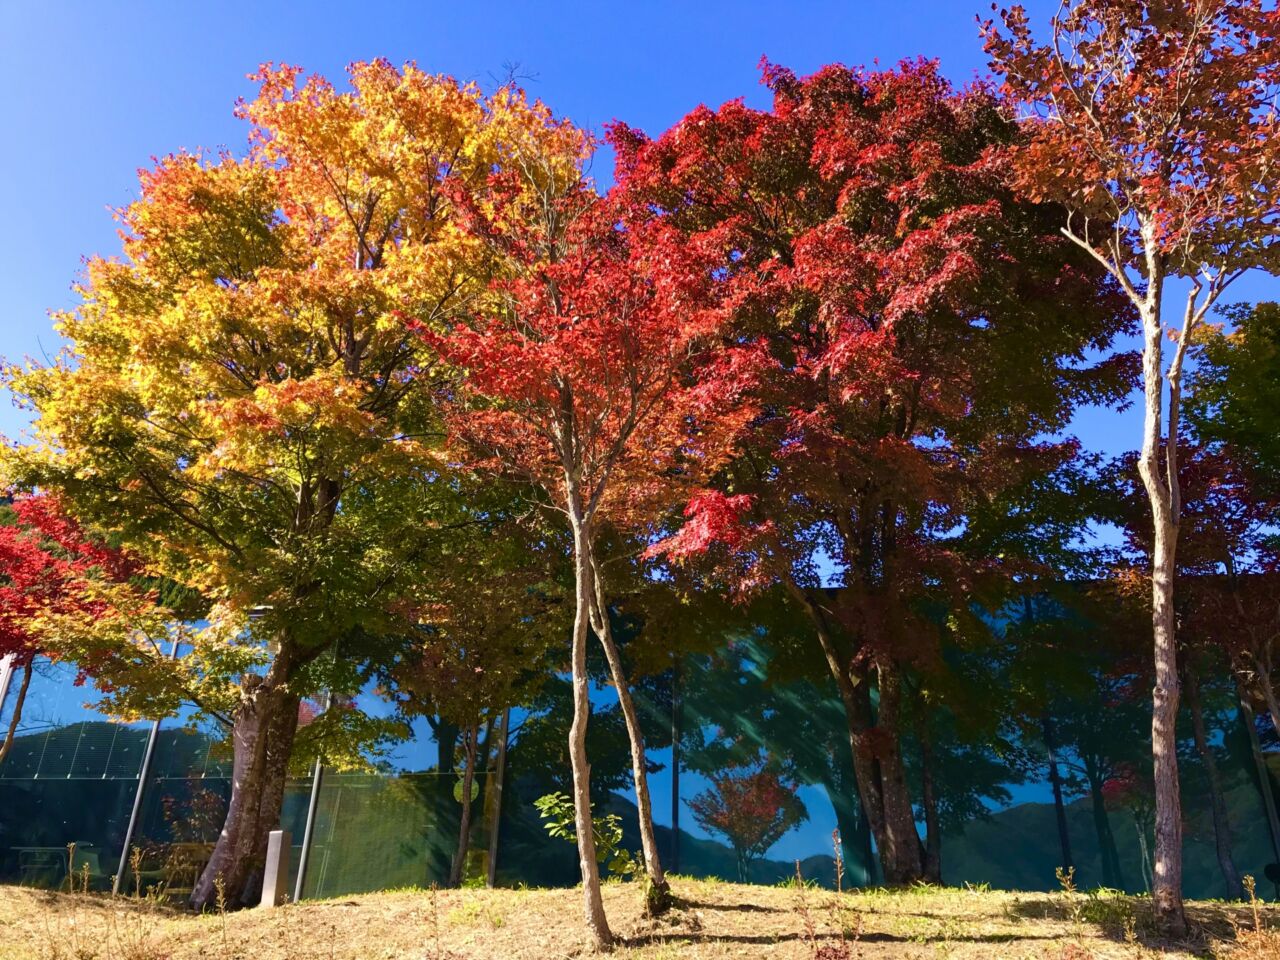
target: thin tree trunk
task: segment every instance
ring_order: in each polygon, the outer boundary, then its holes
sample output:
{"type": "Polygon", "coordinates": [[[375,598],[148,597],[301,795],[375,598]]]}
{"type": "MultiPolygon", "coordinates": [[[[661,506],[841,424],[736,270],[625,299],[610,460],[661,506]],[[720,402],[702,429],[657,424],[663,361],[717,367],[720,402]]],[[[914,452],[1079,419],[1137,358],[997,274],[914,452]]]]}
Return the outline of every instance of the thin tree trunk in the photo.
{"type": "Polygon", "coordinates": [[[1053,792],[1057,825],[1062,855],[1062,868],[1069,871],[1074,865],[1071,849],[1070,838],[1063,794],[1063,785],[1056,752],[1057,746],[1051,719],[1047,713],[1042,716],[1042,733],[1048,756],[1048,769],[1053,792]]]}
{"type": "Polygon", "coordinates": [[[926,838],[924,850],[924,872],[926,881],[938,885],[942,884],[941,840],[937,800],[933,775],[933,757],[932,746],[927,727],[927,721],[922,717],[918,720],[917,729],[921,750],[921,771],[922,799],[926,828],[926,838]]]}
{"type": "Polygon", "coordinates": [[[584,916],[596,950],[611,950],[613,941],[602,902],[590,793],[590,767],[586,751],[586,738],[590,712],[589,679],[587,672],[587,647],[592,596],[592,577],[591,540],[583,518],[581,497],[574,478],[567,477],[566,492],[574,544],[575,578],[575,616],[571,656],[574,712],[569,737],[569,753],[571,761],[576,832],[584,899],[584,916]]]}
{"type": "Polygon", "coordinates": [[[432,728],[436,738],[438,755],[437,760],[437,771],[442,774],[453,774],[454,770],[459,729],[455,724],[441,718],[432,728]]]}
{"type": "Polygon", "coordinates": [[[1151,861],[1144,827],[1136,813],[1133,813],[1133,820],[1138,840],[1141,869],[1144,884],[1145,892],[1150,893],[1152,886],[1152,876],[1151,861]]]}
{"type": "Polygon", "coordinates": [[[1216,759],[1208,742],[1197,676],[1189,665],[1186,672],[1185,689],[1187,702],[1191,716],[1196,749],[1205,768],[1211,796],[1211,807],[1214,826],[1216,853],[1230,899],[1242,900],[1244,896],[1243,886],[1232,855],[1232,841],[1228,815],[1216,759]]]}
{"type": "Polygon", "coordinates": [[[1280,813],[1277,809],[1268,766],[1261,750],[1250,700],[1240,678],[1236,676],[1237,699],[1239,710],[1239,719],[1243,727],[1250,746],[1250,752],[1255,764],[1256,778],[1255,782],[1269,827],[1269,831],[1272,842],[1272,852],[1280,862],[1280,813]]]}
{"type": "Polygon", "coordinates": [[[463,729],[464,765],[464,772],[462,780],[460,825],[458,841],[451,867],[448,886],[455,888],[461,886],[469,847],[472,813],[472,791],[477,761],[479,730],[478,725],[463,729]]]}
{"type": "Polygon", "coordinates": [[[1102,882],[1105,887],[1124,890],[1124,882],[1114,836],[1106,809],[1102,788],[1101,777],[1092,769],[1088,769],[1086,773],[1090,786],[1092,812],[1099,845],[1099,852],[1103,875],[1102,882]]]}
{"type": "Polygon", "coordinates": [[[280,686],[275,667],[266,678],[245,692],[232,725],[233,754],[232,790],[224,825],[207,865],[195,885],[189,902],[197,910],[210,909],[217,903],[219,882],[229,905],[250,906],[258,900],[269,832],[277,827],[293,740],[297,728],[299,697],[280,686]]]}
{"type": "Polygon", "coordinates": [[[498,727],[498,736],[493,778],[489,794],[492,805],[489,841],[489,858],[487,866],[486,885],[492,889],[496,884],[497,862],[498,858],[506,758],[510,725],[510,707],[503,711],[498,727]]]}
{"type": "Polygon", "coordinates": [[[1277,698],[1274,686],[1271,680],[1269,671],[1259,669],[1257,673],[1258,687],[1267,705],[1270,721],[1274,731],[1280,735],[1280,702],[1277,698]]]}
{"type": "Polygon", "coordinates": [[[680,660],[677,658],[673,666],[672,689],[672,718],[671,723],[672,757],[671,809],[672,833],[670,866],[674,873],[679,871],[680,839],[680,784],[681,762],[682,716],[683,711],[680,682],[680,660]]]}
{"type": "Polygon", "coordinates": [[[3,744],[0,744],[0,765],[4,762],[11,750],[22,715],[33,672],[34,657],[28,657],[24,663],[22,679],[15,698],[13,711],[7,727],[3,744]]]}
{"type": "Polygon", "coordinates": [[[647,915],[654,916],[664,913],[671,905],[670,890],[664,875],[654,829],[644,738],[621,656],[612,635],[602,571],[593,552],[592,559],[593,592],[592,627],[604,649],[624,717],[629,740],[642,850],[649,884],[646,892],[645,909],[647,915]]]}
{"type": "Polygon", "coordinates": [[[1164,333],[1161,318],[1163,271],[1155,251],[1154,224],[1142,224],[1150,258],[1146,299],[1141,311],[1144,331],[1143,369],[1144,391],[1144,426],[1139,468],[1152,512],[1152,614],[1155,679],[1153,691],[1152,736],[1155,801],[1155,857],[1153,899],[1159,925],[1166,934],[1181,938],[1187,930],[1182,898],[1182,845],[1180,792],[1177,765],[1177,720],[1179,693],[1174,601],[1174,584],[1180,501],[1177,473],[1178,413],[1180,370],[1170,369],[1169,431],[1165,446],[1166,468],[1162,473],[1159,459],[1162,424],[1163,387],[1162,352],[1164,333]]]}

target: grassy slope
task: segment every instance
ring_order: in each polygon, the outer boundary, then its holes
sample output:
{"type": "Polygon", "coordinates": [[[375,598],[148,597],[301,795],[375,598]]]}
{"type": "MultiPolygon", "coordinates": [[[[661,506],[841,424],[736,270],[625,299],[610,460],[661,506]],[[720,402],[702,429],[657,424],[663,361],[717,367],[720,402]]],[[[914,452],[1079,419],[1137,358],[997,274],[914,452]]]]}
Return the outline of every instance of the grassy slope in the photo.
{"type": "MultiPolygon", "coordinates": [[[[841,897],[825,891],[739,885],[677,878],[674,885],[682,906],[658,923],[640,918],[638,886],[607,884],[606,903],[614,930],[624,943],[617,956],[640,958],[869,958],[945,957],[1023,960],[1027,958],[1140,958],[1231,950],[1233,918],[1247,922],[1247,910],[1197,903],[1191,909],[1197,940],[1182,946],[1150,941],[1144,900],[944,890],[860,893],[841,897]]],[[[196,917],[145,904],[0,886],[0,960],[51,958],[74,960],[368,960],[400,958],[423,960],[545,960],[583,953],[580,897],[574,890],[416,891],[369,894],[265,911],[196,917]]],[[[1240,954],[1254,960],[1280,957],[1279,936],[1240,954]]]]}

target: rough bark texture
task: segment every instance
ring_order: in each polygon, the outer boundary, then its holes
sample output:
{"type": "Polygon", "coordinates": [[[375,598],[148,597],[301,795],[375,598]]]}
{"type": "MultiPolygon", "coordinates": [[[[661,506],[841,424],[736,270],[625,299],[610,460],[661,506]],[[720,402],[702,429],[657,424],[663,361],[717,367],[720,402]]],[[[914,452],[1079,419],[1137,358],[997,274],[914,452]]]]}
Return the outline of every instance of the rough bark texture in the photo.
{"type": "Polygon", "coordinates": [[[1193,670],[1189,669],[1186,674],[1185,693],[1192,720],[1193,731],[1197,752],[1204,766],[1209,787],[1215,836],[1215,848],[1229,898],[1239,900],[1244,898],[1243,886],[1232,855],[1232,841],[1227,809],[1215,756],[1208,742],[1197,678],[1193,670]]]}
{"type": "Polygon", "coordinates": [[[34,662],[32,658],[28,657],[23,665],[22,679],[15,697],[13,711],[5,733],[4,741],[0,746],[0,765],[4,762],[10,751],[15,738],[17,729],[22,717],[23,709],[33,673],[34,662]]]}
{"type": "Polygon", "coordinates": [[[1042,717],[1042,733],[1048,756],[1048,770],[1053,792],[1057,825],[1062,856],[1062,866],[1064,870],[1069,870],[1074,866],[1064,800],[1062,779],[1057,760],[1057,743],[1051,718],[1047,714],[1042,717]]]}
{"type": "Polygon", "coordinates": [[[1179,702],[1179,685],[1175,628],[1174,585],[1179,511],[1176,458],[1178,401],[1178,370],[1170,370],[1169,434],[1166,449],[1166,468],[1162,474],[1159,456],[1162,428],[1163,373],[1162,366],[1163,330],[1160,317],[1163,276],[1154,267],[1150,270],[1147,298],[1142,311],[1143,331],[1144,430],[1139,469],[1152,511],[1152,611],[1155,681],[1153,689],[1152,737],[1155,804],[1155,858],[1152,896],[1159,924],[1169,935],[1182,936],[1187,931],[1181,891],[1182,871],[1182,840],[1180,790],[1178,777],[1176,724],[1179,702]]]}
{"type": "Polygon", "coordinates": [[[586,739],[590,710],[587,647],[592,596],[592,567],[590,538],[584,524],[580,494],[571,477],[566,484],[575,553],[575,595],[576,605],[571,657],[574,710],[569,739],[575,813],[575,827],[584,895],[584,915],[595,949],[611,950],[613,942],[602,900],[594,834],[590,790],[590,767],[586,751],[586,739]]]}
{"type": "Polygon", "coordinates": [[[255,905],[259,897],[269,832],[278,826],[293,739],[297,729],[299,697],[287,689],[280,679],[284,672],[280,656],[266,678],[246,683],[245,693],[233,719],[232,735],[233,745],[232,791],[224,824],[209,861],[193,889],[189,903],[197,910],[213,909],[218,899],[218,881],[222,884],[227,903],[234,907],[255,905]]]}
{"type": "Polygon", "coordinates": [[[647,915],[655,916],[666,912],[671,905],[670,889],[664,874],[654,828],[648,777],[646,751],[643,733],[631,693],[624,665],[612,634],[605,589],[600,566],[593,554],[592,559],[593,590],[592,627],[603,647],[620,703],[629,740],[642,850],[648,882],[645,902],[647,915]]]}
{"type": "Polygon", "coordinates": [[[462,884],[470,838],[472,814],[472,788],[474,781],[478,748],[479,729],[476,725],[463,730],[463,743],[465,756],[461,795],[461,811],[458,841],[450,871],[449,886],[455,888],[462,884]]]}
{"type": "Polygon", "coordinates": [[[879,778],[879,788],[884,820],[883,832],[886,848],[882,854],[886,884],[904,884],[925,878],[922,850],[900,747],[900,687],[895,668],[890,665],[881,665],[877,671],[879,682],[879,708],[875,726],[867,739],[874,738],[879,778]]]}

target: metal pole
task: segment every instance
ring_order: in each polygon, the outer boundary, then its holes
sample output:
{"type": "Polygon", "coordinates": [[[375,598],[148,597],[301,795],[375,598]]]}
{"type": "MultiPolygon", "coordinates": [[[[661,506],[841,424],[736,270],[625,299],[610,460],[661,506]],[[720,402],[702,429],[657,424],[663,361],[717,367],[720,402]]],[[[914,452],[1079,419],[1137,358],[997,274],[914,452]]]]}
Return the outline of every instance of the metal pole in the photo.
{"type": "Polygon", "coordinates": [[[312,783],[304,829],[300,857],[293,898],[295,903],[299,902],[302,898],[306,875],[310,857],[309,856],[313,837],[323,773],[322,758],[317,754],[313,771],[312,783]]]}
{"type": "MultiPolygon", "coordinates": [[[[309,863],[311,846],[314,834],[314,827],[318,809],[318,802],[323,776],[323,755],[318,749],[313,771],[312,783],[302,841],[298,871],[295,883],[294,902],[301,902],[306,874],[309,863]]],[[[328,712],[332,705],[332,690],[325,694],[324,712],[328,712]]]]}
{"type": "MultiPolygon", "coordinates": [[[[149,777],[162,720],[156,719],[152,724],[143,757],[133,804],[123,843],[118,869],[113,879],[112,894],[118,896],[123,881],[133,840],[141,810],[146,783],[149,777]]],[[[178,648],[178,639],[174,638],[168,659],[176,659],[178,648]]]]}

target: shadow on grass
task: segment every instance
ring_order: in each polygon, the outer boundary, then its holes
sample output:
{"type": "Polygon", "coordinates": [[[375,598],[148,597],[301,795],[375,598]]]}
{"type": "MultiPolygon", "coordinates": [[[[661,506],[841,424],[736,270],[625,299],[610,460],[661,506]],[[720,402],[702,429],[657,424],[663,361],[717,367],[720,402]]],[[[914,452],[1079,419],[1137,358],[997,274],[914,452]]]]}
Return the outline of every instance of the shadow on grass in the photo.
{"type": "MultiPolygon", "coordinates": [[[[1019,917],[1033,920],[1052,919],[1069,924],[1080,924],[1084,929],[1118,943],[1135,943],[1151,950],[1164,950],[1176,947],[1203,955],[1208,953],[1215,943],[1234,943],[1237,926],[1248,929],[1252,922],[1250,907],[1245,903],[1207,903],[1187,904],[1185,909],[1190,935],[1184,939],[1171,939],[1160,934],[1152,902],[1148,897],[1123,894],[1085,892],[1072,895],[1050,895],[1016,902],[1007,908],[1008,912],[1019,917]]],[[[1280,918],[1280,912],[1273,908],[1264,908],[1264,913],[1273,919],[1280,918]]]]}

